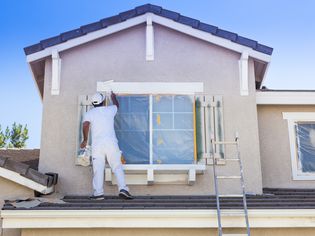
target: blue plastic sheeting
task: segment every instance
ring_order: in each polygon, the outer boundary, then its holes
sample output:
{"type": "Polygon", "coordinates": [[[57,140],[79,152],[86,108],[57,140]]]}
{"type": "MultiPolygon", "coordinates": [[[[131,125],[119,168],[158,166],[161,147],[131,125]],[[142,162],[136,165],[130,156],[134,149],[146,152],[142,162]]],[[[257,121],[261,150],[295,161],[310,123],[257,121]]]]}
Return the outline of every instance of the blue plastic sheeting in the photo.
{"type": "Polygon", "coordinates": [[[304,172],[315,172],[315,123],[298,123],[296,126],[297,145],[298,151],[299,166],[303,173],[304,172]]]}
{"type": "Polygon", "coordinates": [[[149,164],[149,137],[150,139],[149,130],[149,96],[116,96],[120,106],[118,110],[117,114],[115,118],[115,129],[118,142],[120,148],[124,159],[127,164],[149,164]]]}
{"type": "Polygon", "coordinates": [[[193,108],[194,98],[191,96],[178,95],[176,96],[153,96],[153,164],[194,164],[194,139],[193,108]]]}
{"type": "Polygon", "coordinates": [[[194,164],[194,148],[193,135],[194,135],[193,131],[179,131],[173,130],[175,131],[153,131],[153,160],[154,164],[194,164]]]}
{"type": "Polygon", "coordinates": [[[123,152],[123,156],[127,164],[150,164],[150,131],[152,134],[153,164],[191,164],[195,162],[194,153],[194,138],[193,109],[194,97],[190,96],[153,96],[152,125],[151,132],[149,125],[150,101],[149,96],[118,96],[117,98],[120,105],[118,112],[115,118],[115,129],[120,148],[123,152]]]}

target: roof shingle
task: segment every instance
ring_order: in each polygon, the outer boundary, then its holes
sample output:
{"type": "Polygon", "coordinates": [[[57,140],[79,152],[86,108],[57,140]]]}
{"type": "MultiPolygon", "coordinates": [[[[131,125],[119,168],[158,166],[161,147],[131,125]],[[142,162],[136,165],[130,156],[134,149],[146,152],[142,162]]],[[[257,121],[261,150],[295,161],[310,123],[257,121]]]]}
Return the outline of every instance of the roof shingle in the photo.
{"type": "Polygon", "coordinates": [[[99,21],[82,26],[78,29],[68,31],[60,34],[60,35],[43,40],[38,43],[24,48],[25,55],[29,55],[45,49],[45,48],[53,46],[59,44],[68,40],[76,38],[88,33],[96,31],[101,29],[121,22],[146,13],[150,12],[158,15],[192,27],[212,34],[216,36],[224,38],[231,41],[251,48],[257,51],[270,55],[272,54],[273,48],[260,44],[253,40],[240,36],[235,33],[220,29],[218,27],[200,22],[199,20],[195,19],[185,16],[180,15],[179,13],[162,8],[162,7],[150,4],[144,4],[146,5],[139,6],[134,9],[122,12],[117,15],[106,18],[99,21]]]}

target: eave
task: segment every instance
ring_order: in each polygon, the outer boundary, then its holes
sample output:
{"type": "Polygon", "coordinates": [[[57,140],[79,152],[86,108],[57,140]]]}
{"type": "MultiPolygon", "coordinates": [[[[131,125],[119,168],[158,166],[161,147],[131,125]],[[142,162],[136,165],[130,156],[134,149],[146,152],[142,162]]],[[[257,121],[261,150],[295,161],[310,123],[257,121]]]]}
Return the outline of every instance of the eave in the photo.
{"type": "Polygon", "coordinates": [[[301,90],[299,91],[257,91],[256,94],[256,104],[259,105],[314,105],[315,103],[315,91],[305,91],[301,90]]]}
{"type": "MultiPolygon", "coordinates": [[[[178,210],[175,209],[171,210],[39,210],[5,210],[1,211],[1,217],[3,220],[3,228],[97,228],[217,228],[217,215],[216,210],[178,210]]],[[[282,228],[315,227],[315,209],[259,209],[250,209],[249,214],[250,224],[251,228],[282,228]]],[[[227,228],[244,228],[244,216],[242,210],[222,210],[222,218],[223,226],[227,228]]]]}

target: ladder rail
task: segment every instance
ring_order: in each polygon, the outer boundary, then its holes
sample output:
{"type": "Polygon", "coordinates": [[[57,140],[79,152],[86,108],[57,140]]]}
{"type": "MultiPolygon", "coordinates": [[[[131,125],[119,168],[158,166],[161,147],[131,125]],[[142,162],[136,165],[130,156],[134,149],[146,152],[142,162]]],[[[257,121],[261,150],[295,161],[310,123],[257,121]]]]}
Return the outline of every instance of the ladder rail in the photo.
{"type": "Polygon", "coordinates": [[[245,218],[246,225],[247,231],[247,235],[250,236],[250,228],[248,215],[247,202],[245,188],[244,174],[243,169],[242,161],[240,157],[240,150],[239,139],[237,135],[235,139],[236,143],[237,151],[237,157],[239,161],[239,166],[241,174],[240,173],[241,178],[241,182],[243,197],[243,202],[245,218]]]}
{"type": "Polygon", "coordinates": [[[216,171],[216,167],[215,157],[214,153],[215,147],[214,139],[211,138],[211,141],[213,153],[212,157],[213,161],[213,168],[214,182],[216,197],[217,214],[218,228],[218,235],[221,236],[222,236],[222,231],[221,216],[220,203],[220,199],[218,189],[218,185],[216,171]]]}
{"type": "MultiPolygon", "coordinates": [[[[245,187],[244,174],[243,167],[240,155],[240,151],[239,138],[237,132],[235,136],[235,141],[229,142],[219,141],[215,141],[213,136],[211,137],[211,141],[213,153],[212,157],[213,161],[213,166],[214,184],[216,197],[218,228],[218,236],[222,236],[223,234],[222,223],[221,215],[220,202],[220,197],[224,197],[225,195],[219,195],[218,179],[240,179],[241,184],[242,194],[237,194],[238,197],[242,197],[243,205],[244,215],[246,226],[247,235],[250,236],[250,229],[248,213],[246,195],[245,187]],[[215,158],[215,145],[231,145],[229,144],[235,145],[235,146],[237,150],[237,157],[235,158],[239,163],[240,176],[217,176],[216,171],[216,160],[219,158],[215,158]]],[[[233,194],[235,195],[230,195],[232,196],[237,195],[233,194]]]]}

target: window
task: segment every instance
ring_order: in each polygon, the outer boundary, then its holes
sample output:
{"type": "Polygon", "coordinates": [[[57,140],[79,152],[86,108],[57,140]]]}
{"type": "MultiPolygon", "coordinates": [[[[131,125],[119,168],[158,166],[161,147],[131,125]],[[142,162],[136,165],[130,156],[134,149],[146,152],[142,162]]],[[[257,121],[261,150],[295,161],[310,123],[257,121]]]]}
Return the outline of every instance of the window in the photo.
{"type": "Polygon", "coordinates": [[[302,113],[294,112],[287,112],[283,114],[283,118],[288,120],[289,135],[290,143],[293,178],[295,180],[315,180],[315,113],[309,112],[300,112],[302,113]]]}
{"type": "MultiPolygon", "coordinates": [[[[203,83],[184,83],[120,82],[111,83],[105,82],[98,82],[97,91],[105,93],[111,90],[116,92],[120,107],[115,118],[115,128],[116,134],[122,154],[122,159],[125,170],[132,172],[134,181],[132,184],[144,183],[143,179],[136,177],[142,175],[146,176],[148,184],[155,182],[178,182],[180,178],[173,175],[177,173],[183,175],[182,179],[190,184],[194,182],[196,173],[201,173],[205,168],[206,160],[215,154],[224,159],[224,145],[216,145],[213,151],[209,140],[213,138],[218,141],[224,141],[222,96],[202,95],[197,95],[203,92],[203,83]],[[155,171],[168,177],[157,175],[155,180],[154,175],[155,171]]],[[[85,112],[91,108],[89,95],[79,96],[78,140],[77,146],[82,138],[82,118],[85,112]]],[[[110,169],[106,170],[107,181],[112,181],[110,169]]]]}
{"type": "Polygon", "coordinates": [[[194,125],[194,97],[187,95],[152,95],[142,96],[135,95],[131,96],[117,96],[120,106],[115,119],[115,129],[118,141],[123,154],[124,164],[194,164],[196,159],[195,154],[194,125]]]}

